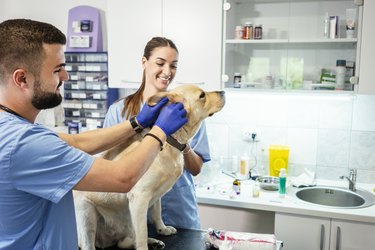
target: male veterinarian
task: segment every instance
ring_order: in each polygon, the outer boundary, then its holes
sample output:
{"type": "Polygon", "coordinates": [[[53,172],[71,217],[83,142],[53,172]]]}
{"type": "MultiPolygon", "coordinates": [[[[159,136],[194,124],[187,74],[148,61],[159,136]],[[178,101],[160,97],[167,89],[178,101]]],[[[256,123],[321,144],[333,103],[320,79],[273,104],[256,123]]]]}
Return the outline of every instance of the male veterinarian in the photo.
{"type": "Polygon", "coordinates": [[[160,150],[168,135],[172,134],[187,122],[186,112],[181,103],[166,105],[167,100],[163,99],[153,107],[146,105],[131,123],[126,121],[115,126],[74,135],[56,133],[41,125],[33,123],[40,110],[55,107],[61,103],[62,97],[59,90],[64,81],[69,78],[65,68],[64,47],[66,39],[62,32],[50,24],[24,19],[14,19],[0,23],[0,249],[46,249],[57,250],[78,249],[76,226],[72,193],[72,189],[92,191],[119,192],[128,192],[146,171],[160,150]],[[152,127],[150,136],[146,136],[138,147],[117,161],[110,161],[90,156],[123,142],[134,134],[137,126],[152,127]]]}

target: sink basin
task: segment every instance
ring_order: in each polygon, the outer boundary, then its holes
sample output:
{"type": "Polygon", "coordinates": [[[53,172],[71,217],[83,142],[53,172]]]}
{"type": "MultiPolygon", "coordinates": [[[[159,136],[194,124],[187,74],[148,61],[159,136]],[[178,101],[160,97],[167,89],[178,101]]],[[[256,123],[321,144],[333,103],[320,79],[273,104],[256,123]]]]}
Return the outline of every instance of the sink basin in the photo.
{"type": "Polygon", "coordinates": [[[313,204],[327,207],[342,208],[361,208],[370,206],[375,204],[375,196],[369,192],[362,190],[351,191],[348,189],[338,187],[324,186],[316,186],[314,187],[308,187],[301,189],[296,189],[295,196],[301,200],[313,204]]]}

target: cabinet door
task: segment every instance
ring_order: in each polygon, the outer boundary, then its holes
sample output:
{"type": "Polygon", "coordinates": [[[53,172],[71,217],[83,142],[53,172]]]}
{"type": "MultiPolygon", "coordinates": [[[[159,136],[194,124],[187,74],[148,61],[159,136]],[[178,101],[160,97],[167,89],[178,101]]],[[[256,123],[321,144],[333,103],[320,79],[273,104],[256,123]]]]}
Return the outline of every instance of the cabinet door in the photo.
{"type": "Polygon", "coordinates": [[[364,223],[349,221],[337,220],[333,219],[331,226],[331,245],[330,249],[349,250],[365,250],[374,249],[375,243],[375,239],[374,235],[375,229],[375,224],[364,223]]]}
{"type": "Polygon", "coordinates": [[[275,234],[278,240],[283,240],[284,248],[288,250],[322,250],[329,250],[329,244],[330,220],[325,218],[296,215],[280,213],[275,213],[275,234]]]}
{"type": "Polygon", "coordinates": [[[222,0],[163,0],[163,35],[171,39],[175,42],[179,52],[178,70],[174,82],[171,87],[181,84],[191,83],[198,84],[205,90],[219,90],[221,82],[221,42],[222,38],[221,34],[222,20],[222,0]]]}
{"type": "Polygon", "coordinates": [[[375,34],[373,31],[373,25],[375,22],[375,15],[373,14],[375,10],[375,1],[366,1],[363,10],[362,40],[361,47],[360,65],[359,72],[359,94],[375,94],[374,71],[374,65],[375,45],[375,34]]]}
{"type": "Polygon", "coordinates": [[[160,36],[162,33],[162,0],[140,0],[134,1],[112,0],[108,0],[107,5],[108,54],[109,78],[109,87],[128,88],[138,88],[142,79],[142,73],[143,71],[141,61],[145,44],[154,36],[160,36]]]}

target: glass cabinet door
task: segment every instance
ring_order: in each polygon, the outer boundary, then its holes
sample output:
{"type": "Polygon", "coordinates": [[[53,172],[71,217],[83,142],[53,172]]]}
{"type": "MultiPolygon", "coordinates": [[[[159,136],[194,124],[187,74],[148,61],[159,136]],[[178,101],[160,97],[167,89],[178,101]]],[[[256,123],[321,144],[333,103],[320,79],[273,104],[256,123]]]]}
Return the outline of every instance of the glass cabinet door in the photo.
{"type": "Polygon", "coordinates": [[[295,90],[353,91],[353,85],[356,81],[356,63],[358,59],[360,28],[362,6],[357,6],[353,0],[333,0],[329,1],[317,0],[227,0],[224,4],[224,12],[223,73],[222,80],[224,88],[295,90]],[[258,30],[262,30],[259,37],[258,30]]]}

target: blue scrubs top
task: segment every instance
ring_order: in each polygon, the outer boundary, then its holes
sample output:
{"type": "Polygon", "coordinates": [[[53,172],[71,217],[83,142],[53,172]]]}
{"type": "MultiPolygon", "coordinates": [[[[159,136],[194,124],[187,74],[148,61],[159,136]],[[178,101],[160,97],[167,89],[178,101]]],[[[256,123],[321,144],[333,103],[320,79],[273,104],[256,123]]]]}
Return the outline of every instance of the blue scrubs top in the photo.
{"type": "MultiPolygon", "coordinates": [[[[162,213],[162,218],[165,224],[174,226],[179,228],[194,229],[200,229],[200,221],[198,213],[194,180],[192,175],[188,171],[184,169],[182,176],[177,181],[170,191],[165,194],[161,199],[162,213]]],[[[191,140],[190,145],[195,152],[202,157],[203,162],[206,162],[210,160],[209,147],[205,124],[203,122],[196,135],[191,140]]],[[[121,117],[121,112],[124,106],[123,100],[120,100],[109,107],[104,123],[104,127],[112,126],[125,120],[125,117],[121,117]]]]}
{"type": "Polygon", "coordinates": [[[95,158],[70,146],[58,137],[56,133],[41,125],[33,124],[22,118],[5,112],[0,112],[0,249],[44,250],[48,249],[55,250],[78,249],[77,233],[72,188],[80,181],[90,168],[95,158]]]}

